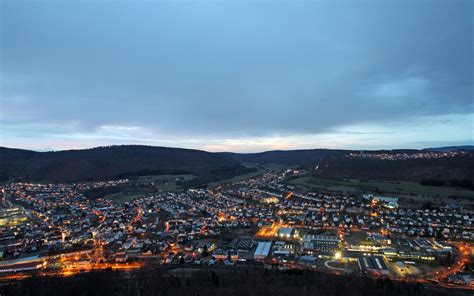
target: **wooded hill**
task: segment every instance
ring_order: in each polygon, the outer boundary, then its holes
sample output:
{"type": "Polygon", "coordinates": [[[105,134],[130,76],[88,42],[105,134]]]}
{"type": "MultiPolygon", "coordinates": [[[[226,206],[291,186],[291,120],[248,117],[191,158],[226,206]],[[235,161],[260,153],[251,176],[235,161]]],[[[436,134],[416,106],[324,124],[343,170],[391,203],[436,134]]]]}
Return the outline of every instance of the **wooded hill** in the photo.
{"type": "MultiPolygon", "coordinates": [[[[60,182],[98,180],[103,180],[146,175],[175,174],[193,174],[198,177],[194,180],[195,184],[224,179],[252,171],[241,163],[294,165],[314,169],[318,166],[317,173],[326,178],[343,178],[387,180],[401,180],[419,182],[423,180],[436,180],[449,184],[454,178],[460,182],[463,180],[474,181],[474,153],[470,152],[458,157],[430,159],[387,160],[346,157],[350,153],[359,151],[319,149],[283,151],[271,151],[259,153],[212,153],[199,150],[131,145],[111,146],[80,150],[71,150],[52,152],[40,152],[0,147],[0,180],[56,181],[60,182]]],[[[417,153],[424,150],[387,150],[369,152],[400,153],[417,153]]],[[[452,151],[453,147],[446,147],[447,151],[452,151]]]]}

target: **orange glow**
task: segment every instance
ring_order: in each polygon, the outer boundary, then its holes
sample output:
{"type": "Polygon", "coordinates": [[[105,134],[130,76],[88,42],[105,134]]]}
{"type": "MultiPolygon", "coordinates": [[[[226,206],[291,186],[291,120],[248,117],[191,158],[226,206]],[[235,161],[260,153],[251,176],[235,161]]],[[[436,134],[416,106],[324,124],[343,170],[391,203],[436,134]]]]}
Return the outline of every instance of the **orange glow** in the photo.
{"type": "Polygon", "coordinates": [[[25,279],[31,277],[31,275],[25,274],[14,274],[10,275],[1,277],[1,281],[19,280],[25,279]]]}
{"type": "Polygon", "coordinates": [[[226,217],[225,213],[222,212],[218,214],[218,222],[222,222],[226,221],[226,217]]]}
{"type": "Polygon", "coordinates": [[[179,246],[177,244],[173,243],[171,243],[170,246],[169,251],[175,253],[175,254],[179,252],[180,250],[179,246]]]}
{"type": "Polygon", "coordinates": [[[269,226],[270,225],[263,226],[260,229],[257,233],[256,236],[263,237],[276,237],[280,228],[284,227],[288,227],[289,225],[284,223],[278,222],[274,222],[273,224],[269,226]]]}
{"type": "Polygon", "coordinates": [[[76,264],[72,266],[68,266],[62,269],[61,270],[60,275],[67,277],[67,276],[71,276],[77,274],[81,272],[87,272],[101,270],[109,269],[116,270],[130,270],[142,268],[144,266],[143,263],[137,262],[130,263],[100,263],[94,264],[90,263],[82,264],[78,265],[76,264]]]}

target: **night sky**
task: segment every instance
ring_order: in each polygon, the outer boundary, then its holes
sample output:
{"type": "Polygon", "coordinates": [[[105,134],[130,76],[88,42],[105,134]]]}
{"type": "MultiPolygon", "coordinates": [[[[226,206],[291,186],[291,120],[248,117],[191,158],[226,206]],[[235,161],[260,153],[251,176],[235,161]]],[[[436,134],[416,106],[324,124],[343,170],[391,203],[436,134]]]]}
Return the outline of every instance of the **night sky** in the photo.
{"type": "Polygon", "coordinates": [[[138,144],[193,148],[215,151],[251,152],[275,149],[326,148],[370,149],[413,148],[474,144],[474,1],[192,1],[17,1],[2,0],[0,6],[1,59],[0,70],[0,146],[41,150],[81,148],[115,144],[138,144]]]}

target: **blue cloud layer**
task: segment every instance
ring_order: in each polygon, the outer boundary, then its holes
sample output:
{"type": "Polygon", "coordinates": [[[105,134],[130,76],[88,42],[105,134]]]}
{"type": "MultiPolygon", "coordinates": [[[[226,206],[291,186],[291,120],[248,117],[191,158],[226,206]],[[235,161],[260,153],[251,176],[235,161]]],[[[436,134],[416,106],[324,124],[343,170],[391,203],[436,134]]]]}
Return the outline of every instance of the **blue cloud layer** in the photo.
{"type": "MultiPolygon", "coordinates": [[[[11,145],[25,145],[41,139],[44,146],[59,140],[72,144],[93,139],[105,142],[118,133],[105,127],[140,129],[126,131],[135,141],[159,143],[190,139],[202,147],[207,141],[259,139],[298,135],[303,146],[307,137],[317,138],[342,128],[364,126],[379,127],[392,135],[373,144],[383,147],[390,143],[409,141],[410,136],[400,128],[390,130],[387,126],[394,123],[433,117],[453,118],[459,124],[458,117],[472,116],[474,95],[472,1],[386,1],[382,2],[330,1],[268,1],[254,2],[232,1],[163,2],[133,1],[117,2],[3,1],[1,12],[1,106],[2,142],[11,145]],[[73,141],[65,135],[75,135],[73,141]]],[[[418,120],[418,124],[430,130],[422,141],[473,141],[465,132],[453,139],[453,134],[462,127],[456,126],[432,139],[430,123],[418,120]]]]}

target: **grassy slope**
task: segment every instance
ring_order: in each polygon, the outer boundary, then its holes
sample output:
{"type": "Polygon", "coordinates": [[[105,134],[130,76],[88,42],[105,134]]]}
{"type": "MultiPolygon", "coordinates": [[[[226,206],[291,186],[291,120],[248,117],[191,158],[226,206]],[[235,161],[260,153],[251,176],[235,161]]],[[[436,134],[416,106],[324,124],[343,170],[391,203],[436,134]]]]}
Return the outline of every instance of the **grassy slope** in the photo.
{"type": "MultiPolygon", "coordinates": [[[[181,186],[176,184],[176,179],[180,178],[185,181],[188,181],[196,177],[193,175],[155,175],[151,176],[142,176],[133,182],[137,184],[144,185],[148,185],[153,182],[153,187],[157,189],[158,192],[180,192],[184,189],[181,186]]],[[[152,194],[150,193],[148,187],[147,190],[143,190],[138,189],[136,193],[119,192],[105,196],[106,200],[107,199],[113,200],[117,202],[125,202],[133,200],[133,198],[138,198],[152,194]]]]}
{"type": "Polygon", "coordinates": [[[351,180],[334,180],[315,177],[302,177],[289,181],[289,183],[297,186],[304,190],[309,191],[317,189],[321,189],[337,191],[341,191],[347,193],[358,191],[370,192],[416,199],[419,201],[429,200],[435,198],[439,198],[446,202],[453,202],[453,200],[447,197],[456,196],[470,202],[474,201],[474,191],[472,191],[448,187],[422,186],[416,183],[403,181],[362,181],[353,179],[351,180]]]}

